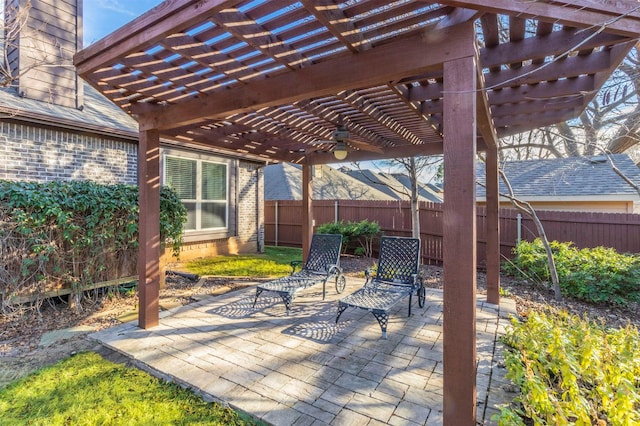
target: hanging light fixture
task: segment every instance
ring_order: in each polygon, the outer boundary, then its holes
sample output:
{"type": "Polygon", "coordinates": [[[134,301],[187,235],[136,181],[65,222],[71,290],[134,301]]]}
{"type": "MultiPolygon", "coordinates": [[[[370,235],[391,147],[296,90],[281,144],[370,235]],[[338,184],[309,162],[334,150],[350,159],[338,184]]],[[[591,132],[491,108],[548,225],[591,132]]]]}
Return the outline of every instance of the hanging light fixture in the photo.
{"type": "Polygon", "coordinates": [[[347,156],[348,151],[346,145],[343,140],[339,140],[336,144],[335,149],[334,147],[333,153],[335,158],[340,161],[344,160],[347,156]]]}

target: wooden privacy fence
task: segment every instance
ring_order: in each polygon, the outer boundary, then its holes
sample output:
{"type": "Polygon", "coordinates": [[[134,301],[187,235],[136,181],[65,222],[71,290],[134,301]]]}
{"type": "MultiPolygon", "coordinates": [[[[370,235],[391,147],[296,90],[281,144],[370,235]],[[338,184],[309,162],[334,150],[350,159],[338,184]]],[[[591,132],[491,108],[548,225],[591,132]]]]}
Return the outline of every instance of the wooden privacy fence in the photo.
{"type": "MultiPolygon", "coordinates": [[[[602,246],[614,248],[620,252],[640,253],[640,214],[550,211],[537,211],[549,240],[570,241],[580,248],[602,246]]],[[[384,235],[411,236],[411,224],[410,203],[406,201],[319,200],[313,202],[313,217],[315,226],[335,221],[354,222],[365,220],[378,222],[384,235]]],[[[302,201],[282,200],[280,201],[265,201],[265,244],[270,245],[294,246],[300,247],[302,243],[302,201]]],[[[442,204],[426,202],[420,202],[420,222],[423,263],[428,264],[438,264],[442,262],[442,239],[443,217],[442,204]]],[[[501,255],[510,258],[519,238],[531,241],[537,236],[537,231],[532,220],[512,209],[500,209],[500,229],[501,255]]],[[[483,267],[485,260],[485,231],[486,209],[480,206],[477,210],[477,244],[478,264],[483,267]]]]}

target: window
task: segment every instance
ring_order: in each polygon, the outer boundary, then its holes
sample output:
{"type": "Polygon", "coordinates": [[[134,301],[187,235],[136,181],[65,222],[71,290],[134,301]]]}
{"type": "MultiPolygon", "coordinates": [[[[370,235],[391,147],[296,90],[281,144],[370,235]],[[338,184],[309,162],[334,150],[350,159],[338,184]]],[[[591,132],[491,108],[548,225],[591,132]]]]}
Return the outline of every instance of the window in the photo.
{"type": "Polygon", "coordinates": [[[164,183],[175,190],[187,209],[188,215],[187,221],[184,227],[185,231],[196,231],[223,230],[228,228],[229,210],[229,191],[228,164],[224,163],[172,156],[165,156],[164,183]]]}

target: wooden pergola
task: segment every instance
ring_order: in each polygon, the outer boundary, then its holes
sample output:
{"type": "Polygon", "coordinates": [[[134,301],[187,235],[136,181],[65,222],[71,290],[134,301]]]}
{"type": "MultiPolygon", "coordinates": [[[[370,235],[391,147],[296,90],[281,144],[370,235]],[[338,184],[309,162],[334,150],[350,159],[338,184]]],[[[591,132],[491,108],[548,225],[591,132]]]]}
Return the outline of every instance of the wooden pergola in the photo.
{"type": "Polygon", "coordinates": [[[305,253],[311,239],[311,165],[335,162],[331,144],[317,143],[330,138],[338,123],[345,124],[352,140],[346,162],[444,153],[446,199],[444,210],[444,423],[454,425],[475,425],[476,390],[475,381],[476,238],[475,165],[477,151],[487,152],[487,259],[488,301],[499,303],[499,255],[497,139],[578,116],[635,43],[640,31],[640,4],[636,1],[582,0],[444,0],[440,1],[324,0],[169,0],[75,55],[74,62],[81,76],[139,122],[140,249],[139,254],[139,327],[148,328],[158,324],[159,260],[159,140],[163,137],[188,146],[200,146],[267,162],[291,162],[303,165],[306,234],[303,239],[305,253]]]}

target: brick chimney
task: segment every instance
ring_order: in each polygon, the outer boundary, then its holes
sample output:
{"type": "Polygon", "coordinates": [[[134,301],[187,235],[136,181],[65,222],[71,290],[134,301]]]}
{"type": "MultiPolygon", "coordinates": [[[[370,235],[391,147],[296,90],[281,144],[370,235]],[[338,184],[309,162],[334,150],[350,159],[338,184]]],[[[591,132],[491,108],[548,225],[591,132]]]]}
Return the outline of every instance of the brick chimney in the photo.
{"type": "Polygon", "coordinates": [[[24,97],[57,105],[81,109],[83,104],[83,86],[72,63],[73,55],[82,48],[82,16],[83,0],[5,0],[5,36],[9,69],[13,80],[10,87],[16,87],[18,95],[24,97]],[[19,28],[16,36],[11,36],[10,31],[19,28]]]}

